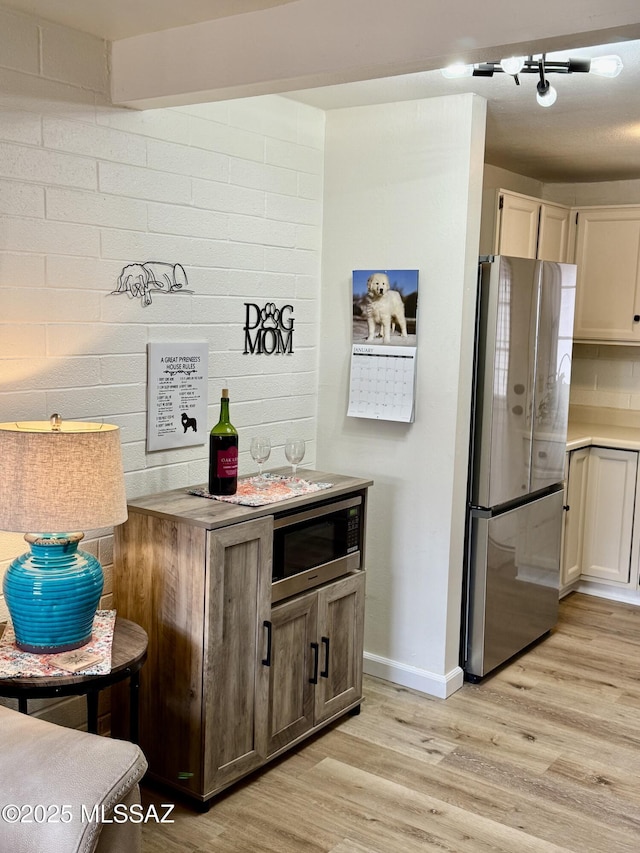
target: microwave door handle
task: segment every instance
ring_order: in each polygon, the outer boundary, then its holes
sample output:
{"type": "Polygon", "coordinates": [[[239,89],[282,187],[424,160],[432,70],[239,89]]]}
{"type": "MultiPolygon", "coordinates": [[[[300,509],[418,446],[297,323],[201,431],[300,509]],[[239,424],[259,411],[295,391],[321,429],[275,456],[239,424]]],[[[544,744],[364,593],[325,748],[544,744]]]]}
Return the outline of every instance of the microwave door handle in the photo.
{"type": "Polygon", "coordinates": [[[278,518],[277,516],[274,521],[274,529],[278,529],[296,524],[300,522],[318,518],[327,515],[362,504],[362,498],[359,496],[356,497],[330,503],[322,507],[300,512],[293,512],[278,518]]]}

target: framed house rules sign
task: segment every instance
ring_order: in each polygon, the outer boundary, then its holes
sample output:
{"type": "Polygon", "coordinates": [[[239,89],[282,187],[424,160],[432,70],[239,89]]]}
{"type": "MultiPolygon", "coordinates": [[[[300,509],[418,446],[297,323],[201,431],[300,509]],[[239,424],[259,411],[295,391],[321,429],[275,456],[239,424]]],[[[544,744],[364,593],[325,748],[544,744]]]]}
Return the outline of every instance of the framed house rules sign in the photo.
{"type": "Polygon", "coordinates": [[[204,444],[208,438],[207,417],[208,348],[207,342],[163,343],[147,343],[147,451],[170,449],[204,444]]]}

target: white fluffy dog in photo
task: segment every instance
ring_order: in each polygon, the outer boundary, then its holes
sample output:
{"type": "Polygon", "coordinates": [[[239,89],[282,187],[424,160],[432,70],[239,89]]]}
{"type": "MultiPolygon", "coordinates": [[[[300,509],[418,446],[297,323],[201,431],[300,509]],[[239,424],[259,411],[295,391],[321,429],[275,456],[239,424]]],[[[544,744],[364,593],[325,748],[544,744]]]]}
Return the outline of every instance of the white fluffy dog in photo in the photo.
{"type": "Polygon", "coordinates": [[[386,273],[374,273],[367,279],[367,297],[365,301],[365,314],[368,326],[368,334],[367,341],[373,341],[376,335],[376,327],[380,325],[380,333],[384,344],[390,343],[391,335],[397,325],[403,338],[407,338],[407,328],[402,297],[398,291],[390,289],[389,279],[386,273]]]}

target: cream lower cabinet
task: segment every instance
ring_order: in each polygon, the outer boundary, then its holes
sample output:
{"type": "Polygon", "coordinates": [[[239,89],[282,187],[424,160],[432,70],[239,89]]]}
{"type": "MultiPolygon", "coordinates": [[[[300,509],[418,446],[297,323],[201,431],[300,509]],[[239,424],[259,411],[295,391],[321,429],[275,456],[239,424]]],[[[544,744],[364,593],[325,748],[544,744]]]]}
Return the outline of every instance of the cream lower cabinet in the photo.
{"type": "Polygon", "coordinates": [[[637,492],[638,452],[604,447],[590,447],[569,453],[567,489],[563,553],[563,569],[562,586],[565,587],[579,580],[635,589],[638,582],[636,565],[640,530],[637,492]]]}
{"type": "Polygon", "coordinates": [[[362,695],[362,676],[365,573],[361,571],[275,606],[272,611],[269,661],[271,672],[269,698],[268,731],[268,752],[271,756],[298,739],[316,726],[357,705],[362,695]]]}
{"type": "Polygon", "coordinates": [[[561,591],[573,584],[578,580],[582,572],[583,536],[584,526],[587,480],[587,471],[589,456],[589,448],[582,448],[567,454],[566,475],[566,490],[565,495],[563,535],[563,556],[561,572],[561,591]]]}
{"type": "Polygon", "coordinates": [[[638,452],[598,447],[592,447],[589,454],[587,487],[584,520],[582,560],[582,578],[626,585],[630,582],[631,557],[638,460],[638,452]]]}

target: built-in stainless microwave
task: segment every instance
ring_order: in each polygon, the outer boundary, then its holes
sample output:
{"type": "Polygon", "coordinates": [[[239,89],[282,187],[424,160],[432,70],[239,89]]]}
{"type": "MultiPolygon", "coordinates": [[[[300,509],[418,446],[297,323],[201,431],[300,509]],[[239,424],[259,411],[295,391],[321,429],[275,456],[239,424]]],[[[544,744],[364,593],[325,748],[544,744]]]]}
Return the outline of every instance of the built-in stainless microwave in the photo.
{"type": "Polygon", "coordinates": [[[278,514],[274,517],[273,549],[272,601],[278,601],[349,573],[360,568],[363,536],[363,497],[359,494],[345,498],[324,502],[298,512],[278,514]]]}

